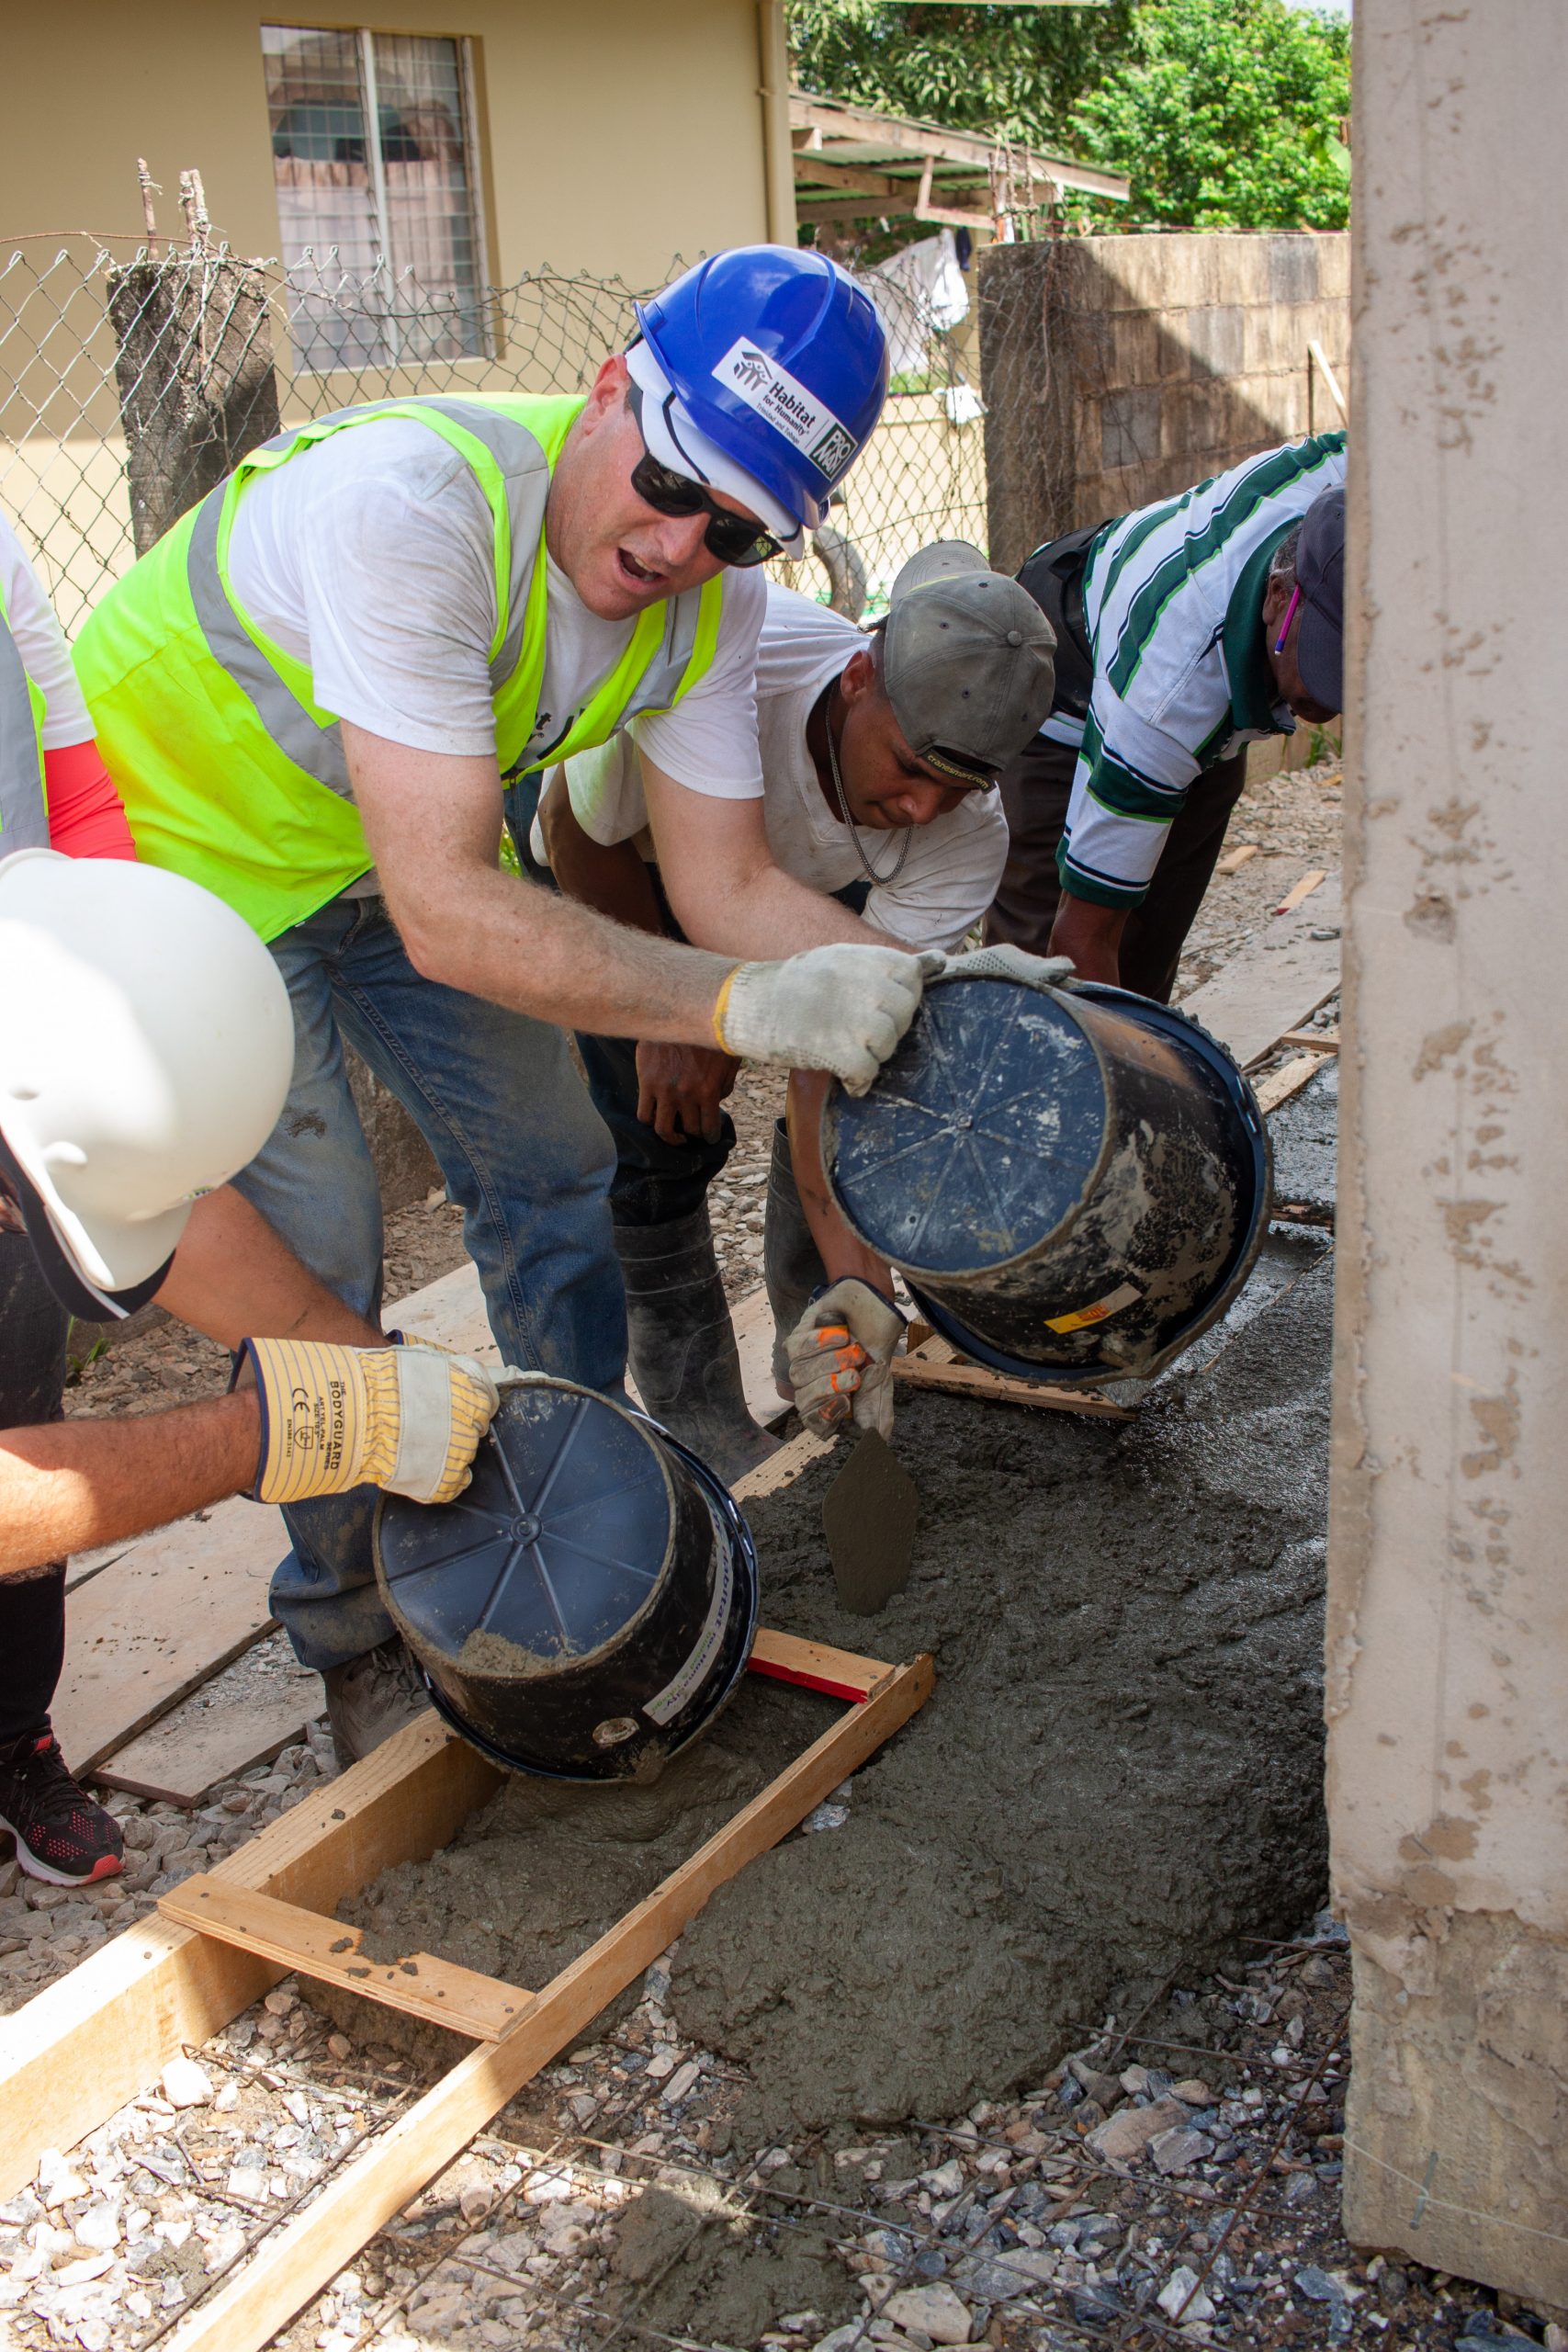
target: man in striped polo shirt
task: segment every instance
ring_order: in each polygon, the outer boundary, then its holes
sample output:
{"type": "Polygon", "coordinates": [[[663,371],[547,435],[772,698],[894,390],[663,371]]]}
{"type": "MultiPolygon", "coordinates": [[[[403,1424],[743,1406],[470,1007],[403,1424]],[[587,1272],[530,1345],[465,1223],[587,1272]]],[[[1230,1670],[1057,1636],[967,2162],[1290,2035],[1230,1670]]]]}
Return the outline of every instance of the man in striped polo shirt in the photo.
{"type": "Polygon", "coordinates": [[[1244,782],[1247,742],[1337,716],[1341,707],[1346,435],[1337,431],[1271,450],[1182,494],[1038,548],[1019,573],[1057,630],[1055,704],[1042,731],[1000,779],[1011,841],[1008,862],[987,922],[987,938],[1072,957],[1079,974],[1168,1001],[1185,939],[1206,889],[1244,782]]]}

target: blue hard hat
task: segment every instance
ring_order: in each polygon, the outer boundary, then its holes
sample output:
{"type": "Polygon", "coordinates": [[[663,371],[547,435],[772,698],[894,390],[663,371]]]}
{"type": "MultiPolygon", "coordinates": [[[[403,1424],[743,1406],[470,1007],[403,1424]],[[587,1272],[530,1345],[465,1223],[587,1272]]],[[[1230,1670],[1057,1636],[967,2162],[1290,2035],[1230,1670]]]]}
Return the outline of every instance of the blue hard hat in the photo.
{"type": "Polygon", "coordinates": [[[765,244],[730,249],[698,264],[649,301],[637,306],[637,322],[658,363],[695,426],[809,528],[818,525],[833,491],[875,428],[886,395],[889,366],[886,332],[871,299],[839,265],[817,252],[765,244]]]}

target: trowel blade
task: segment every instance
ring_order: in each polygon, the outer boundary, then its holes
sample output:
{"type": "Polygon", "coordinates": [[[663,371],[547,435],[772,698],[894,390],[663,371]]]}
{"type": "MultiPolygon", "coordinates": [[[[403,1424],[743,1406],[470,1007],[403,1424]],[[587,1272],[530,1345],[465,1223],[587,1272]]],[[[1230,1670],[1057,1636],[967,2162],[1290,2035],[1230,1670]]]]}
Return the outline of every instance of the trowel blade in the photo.
{"type": "Polygon", "coordinates": [[[840,1605],[849,1614],[877,1614],[908,1581],[919,1509],[918,1488],[881,1435],[867,1431],[825,1493],[822,1507],[823,1524],[840,1605]]]}

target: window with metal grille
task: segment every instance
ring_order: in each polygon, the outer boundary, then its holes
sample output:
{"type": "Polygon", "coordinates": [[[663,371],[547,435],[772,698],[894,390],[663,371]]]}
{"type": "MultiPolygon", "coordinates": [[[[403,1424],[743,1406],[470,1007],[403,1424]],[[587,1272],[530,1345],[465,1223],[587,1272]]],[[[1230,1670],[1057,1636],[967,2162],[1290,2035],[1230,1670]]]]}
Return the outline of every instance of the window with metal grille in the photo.
{"type": "Polygon", "coordinates": [[[310,371],[389,368],[488,353],[469,45],[463,40],[265,25],[261,28],[283,258],[289,288],[289,318],[299,367],[310,371]]]}

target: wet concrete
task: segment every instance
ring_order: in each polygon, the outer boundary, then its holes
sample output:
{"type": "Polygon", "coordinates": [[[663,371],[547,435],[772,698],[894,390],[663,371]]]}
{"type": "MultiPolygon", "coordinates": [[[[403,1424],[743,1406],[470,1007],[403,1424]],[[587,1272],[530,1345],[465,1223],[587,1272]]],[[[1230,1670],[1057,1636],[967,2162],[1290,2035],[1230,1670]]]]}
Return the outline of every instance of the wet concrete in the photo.
{"type": "MultiPolygon", "coordinates": [[[[1321,1235],[1281,1234],[1223,1329],[1155,1386],[1135,1421],[1121,1426],[926,1395],[901,1401],[894,1448],[920,1489],[921,1517],[909,1585],[874,1619],[840,1610],[821,1539],[820,1499],[838,1456],[750,1510],[762,1565],[765,1623],[892,1658],[936,1652],[936,1697],[856,1779],[843,1827],[786,1841],[720,1891],[682,1939],[671,1995],[682,2031],[747,2069],[743,2135],[944,2114],[1037,2076],[1105,2012],[1220,1960],[1243,1934],[1284,1934],[1322,1898],[1325,1871],[1319,1713],[1332,1264],[1321,1235]]],[[[714,1735],[651,1789],[604,1791],[513,1782],[442,1857],[390,1872],[344,1913],[372,1928],[381,1948],[426,1949],[533,1987],[575,1955],[830,1720],[828,1703],[751,1678],[714,1735]]],[[[404,2021],[352,2007],[344,2021],[382,2040],[420,2038],[404,2021]]]]}
{"type": "Polygon", "coordinates": [[[1325,1066],[1296,1096],[1280,1107],[1269,1122],[1274,1157],[1274,1190],[1276,1201],[1306,1208],[1317,1222],[1332,1222],[1336,1193],[1339,1071],[1337,1055],[1325,1056],[1325,1066]]]}

